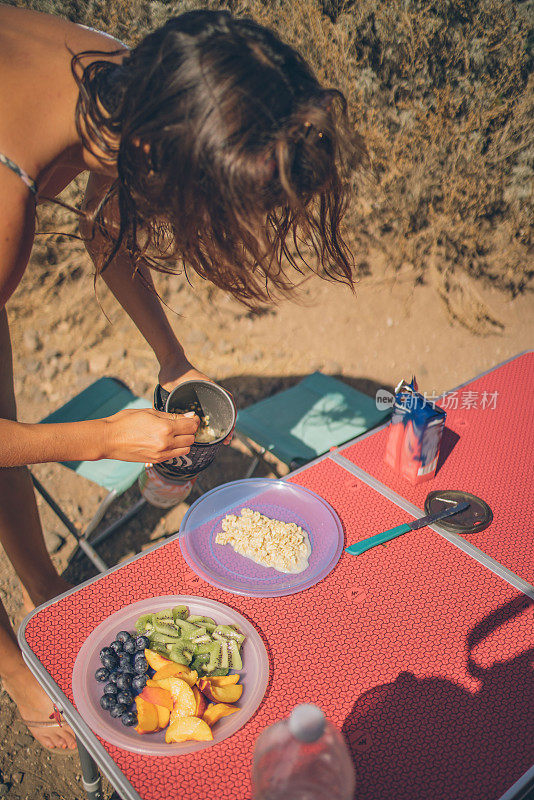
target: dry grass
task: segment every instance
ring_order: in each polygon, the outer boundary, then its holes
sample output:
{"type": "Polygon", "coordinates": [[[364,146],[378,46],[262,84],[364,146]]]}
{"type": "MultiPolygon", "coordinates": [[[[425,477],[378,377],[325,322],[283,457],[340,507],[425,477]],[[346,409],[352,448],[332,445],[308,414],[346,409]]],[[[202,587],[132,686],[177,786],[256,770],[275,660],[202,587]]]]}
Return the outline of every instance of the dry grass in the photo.
{"type": "Polygon", "coordinates": [[[532,290],[534,271],[532,229],[534,180],[534,107],[533,94],[534,31],[528,20],[534,19],[534,3],[509,0],[323,0],[229,0],[225,2],[141,0],[30,0],[29,5],[111,32],[131,45],[174,14],[197,7],[227,7],[239,15],[248,15],[273,28],[302,52],[325,83],[341,88],[349,101],[352,118],[365,138],[370,155],[368,170],[353,177],[353,201],[347,232],[364,272],[376,253],[383,253],[392,272],[411,270],[414,281],[433,281],[452,316],[480,334],[499,329],[499,323],[477,298],[476,281],[486,281],[511,294],[532,290]]]}

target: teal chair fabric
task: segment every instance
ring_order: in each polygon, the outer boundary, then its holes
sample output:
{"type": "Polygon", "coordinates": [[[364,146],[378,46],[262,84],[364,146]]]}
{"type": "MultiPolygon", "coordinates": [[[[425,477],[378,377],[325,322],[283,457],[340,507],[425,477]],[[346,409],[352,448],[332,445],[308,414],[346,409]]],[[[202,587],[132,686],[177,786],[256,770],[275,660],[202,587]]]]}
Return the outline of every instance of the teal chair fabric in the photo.
{"type": "Polygon", "coordinates": [[[343,382],[316,371],[294,386],[256,403],[238,413],[237,431],[272,453],[285,463],[291,465],[307,462],[336,446],[352,439],[385,421],[392,412],[378,410],[374,399],[354,389],[343,382]]]}
{"type": "MultiPolygon", "coordinates": [[[[106,417],[125,409],[147,408],[151,407],[150,401],[135,396],[124,384],[113,378],[105,377],[96,381],[57,410],[42,420],[43,423],[63,423],[96,419],[106,417]]],[[[144,467],[142,463],[125,462],[109,459],[95,461],[61,462],[68,468],[110,491],[114,490],[117,496],[121,494],[134,484],[144,467]]]]}

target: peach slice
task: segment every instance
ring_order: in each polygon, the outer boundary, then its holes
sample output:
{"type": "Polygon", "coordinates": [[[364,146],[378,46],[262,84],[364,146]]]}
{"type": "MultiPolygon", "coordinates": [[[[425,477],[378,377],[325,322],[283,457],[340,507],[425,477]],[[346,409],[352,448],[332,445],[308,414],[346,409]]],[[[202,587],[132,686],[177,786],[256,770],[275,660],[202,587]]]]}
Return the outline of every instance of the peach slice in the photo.
{"type": "Polygon", "coordinates": [[[167,665],[175,663],[170,660],[171,659],[166,659],[158,653],[149,649],[145,649],[144,654],[147,660],[150,667],[156,671],[167,665]]]}
{"type": "Polygon", "coordinates": [[[141,696],[137,696],[135,699],[137,709],[138,723],[135,729],[138,733],[142,734],[154,732],[158,729],[158,714],[156,706],[144,700],[141,696]]]}
{"type": "Polygon", "coordinates": [[[196,704],[195,712],[194,716],[202,717],[205,711],[207,706],[207,702],[205,697],[199,690],[196,686],[192,686],[192,690],[195,698],[196,704]]]}
{"type": "Polygon", "coordinates": [[[152,679],[156,681],[166,678],[177,676],[181,677],[191,674],[191,670],[187,666],[173,662],[169,662],[169,663],[157,670],[152,679]]]}
{"type": "Polygon", "coordinates": [[[216,703],[232,703],[237,701],[241,696],[243,690],[242,686],[238,684],[219,687],[211,684],[209,680],[205,679],[201,679],[199,683],[199,688],[205,696],[216,703]]]}
{"type": "Polygon", "coordinates": [[[170,743],[183,742],[188,740],[205,741],[213,740],[213,735],[208,724],[201,719],[192,716],[179,718],[171,722],[166,730],[165,737],[165,742],[170,743]]]}
{"type": "Polygon", "coordinates": [[[166,728],[169,723],[170,717],[170,709],[157,705],[156,708],[158,716],[158,727],[160,730],[166,728]]]}
{"type": "Polygon", "coordinates": [[[233,685],[238,683],[240,678],[240,674],[231,674],[233,675],[221,676],[216,676],[212,677],[206,676],[212,686],[222,687],[228,685],[233,685]]]}
{"type": "MultiPolygon", "coordinates": [[[[189,670],[188,673],[182,673],[172,676],[180,679],[187,683],[190,687],[194,686],[197,682],[198,678],[198,672],[189,670]]],[[[167,678],[161,678],[157,680],[157,681],[158,685],[162,685],[161,682],[167,680],[167,678]]],[[[153,680],[156,680],[155,674],[153,680]]]]}
{"type": "Polygon", "coordinates": [[[145,686],[139,696],[147,702],[167,709],[172,712],[174,704],[172,693],[165,688],[159,687],[145,686]]]}
{"type": "Polygon", "coordinates": [[[223,703],[214,704],[210,703],[201,718],[211,727],[220,719],[233,713],[239,710],[237,707],[223,703]]]}
{"type": "Polygon", "coordinates": [[[173,700],[173,710],[170,717],[185,717],[194,716],[197,704],[191,687],[183,680],[176,677],[164,679],[158,682],[160,687],[169,691],[173,700]]]}

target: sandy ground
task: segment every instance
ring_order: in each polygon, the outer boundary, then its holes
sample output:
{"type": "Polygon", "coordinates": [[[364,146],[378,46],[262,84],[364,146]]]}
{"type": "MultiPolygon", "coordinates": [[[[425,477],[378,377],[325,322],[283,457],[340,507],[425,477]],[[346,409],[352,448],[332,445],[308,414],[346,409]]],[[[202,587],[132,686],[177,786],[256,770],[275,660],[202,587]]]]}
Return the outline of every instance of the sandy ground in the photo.
{"type": "MultiPolygon", "coordinates": [[[[391,275],[387,264],[377,258],[353,295],[346,288],[314,278],[307,283],[299,304],[287,302],[260,314],[253,314],[205,285],[192,289],[181,277],[166,278],[160,282],[160,292],[174,311],[174,325],[191,359],[200,368],[233,391],[241,407],[289,385],[318,368],[372,394],[381,386],[392,387],[399,379],[416,374],[422,391],[440,393],[534,345],[534,307],[532,294],[511,298],[490,288],[476,287],[481,300],[501,324],[492,334],[481,338],[453,320],[432,284],[414,284],[413,273],[391,275]]],[[[156,362],[145,342],[102,286],[98,292],[107,320],[95,299],[89,265],[77,246],[60,263],[43,265],[43,259],[34,255],[24,280],[9,304],[20,420],[37,421],[101,375],[113,375],[125,380],[135,392],[150,399],[156,379],[156,362]]],[[[3,744],[0,760],[0,797],[15,799],[70,800],[83,797],[78,758],[48,755],[27,733],[7,695],[3,692],[0,710],[0,734],[3,744]]],[[[100,546],[101,555],[111,565],[175,533],[190,502],[198,496],[194,492],[187,502],[165,513],[149,507],[111,541],[100,546]]],[[[86,518],[101,496],[99,489],[56,465],[42,465],[34,469],[78,523],[86,518]]],[[[75,583],[94,575],[94,569],[84,558],[68,566],[73,547],[72,539],[51,512],[39,503],[48,545],[59,571],[75,583]]],[[[203,489],[243,476],[248,459],[236,443],[204,474],[203,489]]],[[[2,556],[0,563],[2,597],[15,624],[21,621],[19,586],[8,561],[2,556]]],[[[125,504],[135,497],[137,489],[128,491],[125,504]]],[[[112,796],[111,788],[106,784],[105,800],[112,796]]],[[[273,475],[284,466],[273,464],[273,475]]]]}

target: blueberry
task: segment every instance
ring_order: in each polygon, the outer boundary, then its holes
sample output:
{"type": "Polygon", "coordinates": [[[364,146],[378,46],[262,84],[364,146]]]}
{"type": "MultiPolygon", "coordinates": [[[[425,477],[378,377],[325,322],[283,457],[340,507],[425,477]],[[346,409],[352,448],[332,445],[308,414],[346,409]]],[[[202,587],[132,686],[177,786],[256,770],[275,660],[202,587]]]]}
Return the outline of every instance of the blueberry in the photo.
{"type": "Polygon", "coordinates": [[[139,651],[144,651],[144,649],[149,648],[149,639],[145,636],[139,636],[135,639],[136,649],[139,651]]]}
{"type": "Polygon", "coordinates": [[[121,704],[122,703],[117,703],[110,709],[110,713],[111,717],[116,718],[122,717],[122,716],[126,711],[126,706],[121,704]]]}
{"type": "Polygon", "coordinates": [[[107,680],[110,674],[109,670],[104,667],[100,667],[102,668],[97,669],[95,673],[95,679],[99,682],[103,682],[107,680]]]}
{"type": "Polygon", "coordinates": [[[118,703],[123,704],[128,707],[133,701],[133,694],[128,690],[123,690],[117,694],[116,701],[118,703]]]}
{"type": "Polygon", "coordinates": [[[118,656],[118,661],[121,668],[124,666],[128,666],[133,664],[133,659],[131,655],[125,652],[118,656]]]}
{"type": "Polygon", "coordinates": [[[147,683],[147,679],[146,675],[136,675],[131,682],[131,690],[137,694],[143,690],[147,683]]]}
{"type": "Polygon", "coordinates": [[[124,643],[127,641],[131,640],[131,634],[126,631],[120,631],[116,636],[116,641],[118,641],[124,643]]]}
{"type": "Polygon", "coordinates": [[[107,694],[104,694],[100,699],[100,705],[104,710],[109,711],[116,703],[114,698],[107,694]]]}
{"type": "Polygon", "coordinates": [[[125,690],[130,690],[132,679],[130,675],[122,673],[118,675],[116,682],[118,689],[122,691],[125,690]]]}
{"type": "Polygon", "coordinates": [[[123,645],[121,641],[116,640],[111,643],[110,647],[116,654],[120,654],[123,650],[123,645]]]}
{"type": "Polygon", "coordinates": [[[148,661],[144,658],[136,658],[134,665],[134,672],[138,674],[145,674],[148,669],[148,661]]]}
{"type": "Polygon", "coordinates": [[[134,726],[137,722],[137,716],[132,712],[125,712],[121,717],[121,722],[126,726],[134,726]]]}
{"type": "Polygon", "coordinates": [[[118,661],[117,657],[113,651],[111,651],[112,655],[107,654],[103,656],[101,656],[101,660],[104,667],[111,671],[115,669],[118,665],[118,661]]]}
{"type": "Polygon", "coordinates": [[[109,678],[108,679],[110,683],[116,684],[117,679],[120,673],[118,671],[114,671],[109,674],[109,678]]]}
{"type": "Polygon", "coordinates": [[[113,650],[109,647],[103,647],[100,652],[100,656],[101,660],[105,657],[110,656],[114,656],[115,654],[113,650]]]}
{"type": "Polygon", "coordinates": [[[130,640],[125,641],[123,645],[123,650],[127,653],[132,654],[136,651],[136,647],[135,642],[133,639],[128,639],[130,640]]]}
{"type": "Polygon", "coordinates": [[[117,688],[115,684],[110,682],[111,683],[107,683],[104,687],[104,694],[109,695],[115,696],[117,693],[117,688]]]}

